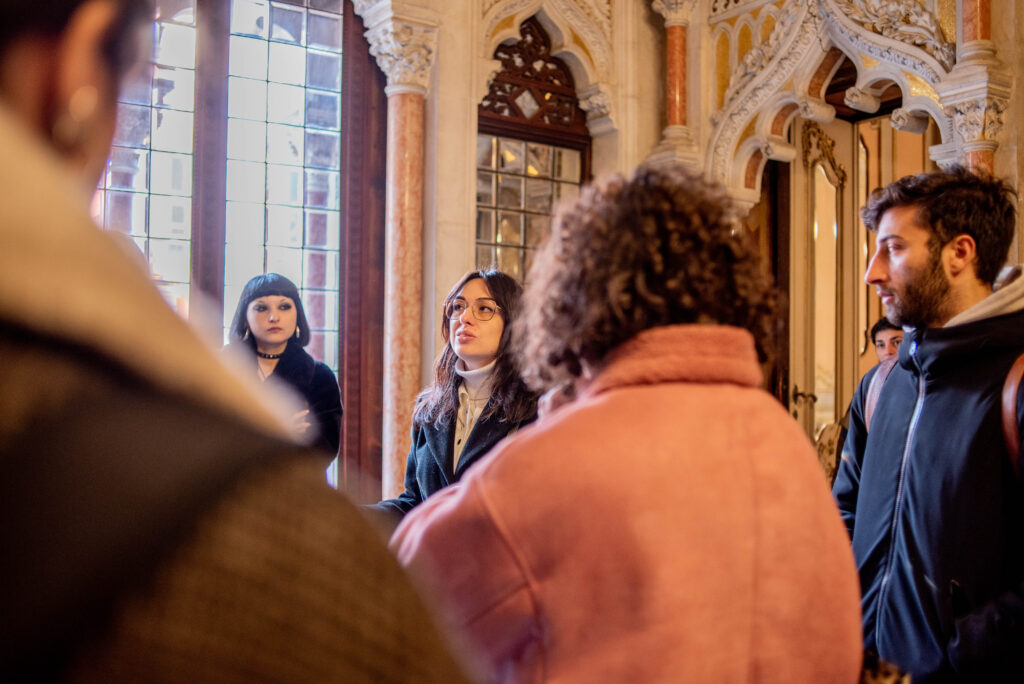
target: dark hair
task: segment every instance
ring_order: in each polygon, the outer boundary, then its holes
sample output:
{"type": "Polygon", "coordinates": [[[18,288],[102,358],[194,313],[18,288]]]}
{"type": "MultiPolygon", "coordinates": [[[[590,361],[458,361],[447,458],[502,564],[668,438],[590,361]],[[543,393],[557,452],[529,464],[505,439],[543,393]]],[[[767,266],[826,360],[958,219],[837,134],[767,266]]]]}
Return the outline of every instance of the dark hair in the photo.
{"type": "Polygon", "coordinates": [[[931,245],[934,252],[959,235],[967,234],[975,241],[977,250],[976,273],[979,280],[988,285],[992,285],[1006,260],[1015,229],[1015,210],[1012,199],[1016,193],[1008,184],[986,173],[971,171],[959,165],[944,171],[906,176],[884,187],[874,190],[861,212],[863,222],[873,232],[877,232],[882,216],[890,209],[908,206],[916,207],[918,223],[932,233],[931,245]]]}
{"type": "MultiPolygon", "coordinates": [[[[57,36],[66,28],[74,13],[88,0],[3,0],[0,4],[0,59],[14,42],[20,38],[31,35],[48,36],[57,36]]],[[[136,28],[154,20],[154,0],[116,0],[118,4],[118,13],[104,42],[103,51],[110,67],[120,77],[140,56],[136,28]]]]}
{"type": "Polygon", "coordinates": [[[521,303],[522,287],[515,279],[498,270],[488,269],[468,272],[452,288],[442,304],[442,335],[446,345],[434,363],[434,382],[419,395],[413,415],[413,423],[418,426],[429,424],[441,425],[457,416],[459,376],[454,370],[458,359],[451,345],[449,321],[444,312],[466,284],[475,279],[481,279],[497,304],[504,325],[491,378],[491,399],[481,417],[497,416],[499,422],[520,423],[535,412],[536,397],[526,386],[515,364],[515,357],[510,351],[512,325],[518,315],[521,303]]]}
{"type": "Polygon", "coordinates": [[[902,328],[894,324],[883,315],[871,328],[870,331],[870,337],[872,344],[876,344],[877,340],[876,339],[878,333],[887,330],[893,330],[902,332],[902,328]]]}
{"type": "Polygon", "coordinates": [[[231,339],[248,345],[255,349],[255,339],[251,334],[247,341],[245,335],[248,329],[247,316],[247,308],[253,300],[267,296],[284,296],[292,299],[296,307],[296,321],[299,335],[290,339],[289,344],[295,342],[304,348],[310,341],[310,330],[298,289],[292,281],[281,275],[274,273],[268,273],[251,278],[243,288],[231,325],[229,333],[231,339]]]}
{"type": "Polygon", "coordinates": [[[734,220],[735,211],[723,188],[680,166],[661,167],[641,166],[629,180],[619,175],[602,187],[586,187],[577,202],[558,217],[549,236],[536,255],[527,279],[523,314],[516,328],[516,347],[527,382],[534,388],[572,387],[585,364],[595,368],[611,350],[646,329],[674,324],[713,323],[740,327],[752,332],[760,359],[767,361],[775,327],[775,293],[750,238],[734,220]]]}

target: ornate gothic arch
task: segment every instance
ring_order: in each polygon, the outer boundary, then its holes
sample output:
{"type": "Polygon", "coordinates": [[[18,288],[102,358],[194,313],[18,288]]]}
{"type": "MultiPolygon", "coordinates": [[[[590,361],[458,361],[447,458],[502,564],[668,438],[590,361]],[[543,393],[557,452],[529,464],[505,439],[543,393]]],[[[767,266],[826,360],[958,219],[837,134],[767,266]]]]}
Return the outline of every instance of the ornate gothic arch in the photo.
{"type": "Polygon", "coordinates": [[[788,0],[776,15],[772,35],[744,55],[733,67],[723,106],[712,115],[712,132],[706,152],[705,169],[713,177],[726,185],[741,203],[758,201],[762,168],[769,159],[790,161],[796,152],[788,142],[790,123],[798,114],[810,120],[828,122],[835,112],[822,96],[845,55],[857,69],[857,84],[846,92],[846,105],[869,113],[877,110],[882,89],[895,82],[902,93],[903,106],[891,114],[894,127],[922,132],[931,118],[937,123],[942,143],[929,149],[933,159],[942,165],[963,160],[968,151],[994,148],[1010,89],[999,73],[981,72],[967,64],[954,64],[955,48],[944,39],[935,16],[917,0],[788,0]]]}
{"type": "Polygon", "coordinates": [[[489,59],[498,45],[510,39],[518,40],[520,23],[535,14],[551,39],[551,54],[563,60],[572,72],[581,108],[587,112],[588,127],[593,135],[599,135],[614,129],[613,116],[613,68],[611,35],[612,17],[611,0],[486,0],[483,4],[482,24],[484,37],[481,57],[489,59]]]}

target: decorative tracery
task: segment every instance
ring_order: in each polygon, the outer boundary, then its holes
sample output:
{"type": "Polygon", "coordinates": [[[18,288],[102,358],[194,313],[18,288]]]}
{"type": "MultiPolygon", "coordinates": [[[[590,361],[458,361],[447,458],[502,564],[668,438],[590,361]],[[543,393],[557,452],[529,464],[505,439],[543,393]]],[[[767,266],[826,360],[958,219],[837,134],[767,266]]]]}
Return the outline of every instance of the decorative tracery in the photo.
{"type": "Polygon", "coordinates": [[[479,107],[480,117],[587,134],[586,115],[579,105],[571,72],[563,61],[551,55],[550,41],[535,17],[523,22],[520,29],[521,38],[517,43],[499,45],[493,57],[501,61],[502,68],[494,77],[479,107]]]}

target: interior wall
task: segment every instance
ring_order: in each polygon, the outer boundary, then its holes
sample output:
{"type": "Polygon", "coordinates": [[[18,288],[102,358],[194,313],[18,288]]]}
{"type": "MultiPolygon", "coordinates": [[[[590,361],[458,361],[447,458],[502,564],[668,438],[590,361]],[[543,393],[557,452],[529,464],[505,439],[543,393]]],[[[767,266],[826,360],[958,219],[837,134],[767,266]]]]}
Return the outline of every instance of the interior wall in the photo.
{"type": "MultiPolygon", "coordinates": [[[[438,47],[431,87],[426,99],[424,183],[423,291],[421,382],[428,384],[434,359],[442,347],[439,309],[449,288],[463,273],[475,267],[475,152],[478,104],[486,93],[488,75],[500,66],[485,50],[479,3],[436,3],[435,8],[440,20],[438,47]]],[[[595,177],[617,172],[627,172],[642,161],[659,142],[664,123],[664,21],[646,1],[613,3],[613,38],[612,129],[594,136],[592,170],[595,177]]]]}

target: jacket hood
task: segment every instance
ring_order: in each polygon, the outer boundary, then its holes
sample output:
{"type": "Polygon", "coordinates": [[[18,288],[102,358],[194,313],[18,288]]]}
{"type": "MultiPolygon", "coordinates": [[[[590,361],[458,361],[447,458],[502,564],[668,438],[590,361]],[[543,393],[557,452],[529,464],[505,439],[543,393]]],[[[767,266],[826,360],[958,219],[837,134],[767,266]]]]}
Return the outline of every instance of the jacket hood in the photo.
{"type": "Polygon", "coordinates": [[[943,328],[913,330],[908,333],[899,349],[899,364],[909,370],[914,370],[915,361],[926,377],[941,374],[949,367],[965,363],[968,359],[977,358],[981,355],[994,355],[1019,350],[1024,339],[1024,308],[1016,311],[943,328]]]}

